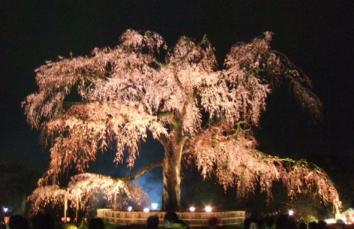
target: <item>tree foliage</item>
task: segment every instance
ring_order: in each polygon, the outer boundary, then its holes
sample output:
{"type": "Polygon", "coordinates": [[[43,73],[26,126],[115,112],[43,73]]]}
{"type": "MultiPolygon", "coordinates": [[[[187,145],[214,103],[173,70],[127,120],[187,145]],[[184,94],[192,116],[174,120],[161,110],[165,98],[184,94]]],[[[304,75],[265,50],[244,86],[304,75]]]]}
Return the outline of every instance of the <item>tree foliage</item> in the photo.
{"type": "Polygon", "coordinates": [[[93,209],[101,204],[99,201],[104,201],[111,206],[117,204],[117,209],[124,209],[128,206],[132,206],[136,209],[139,209],[145,206],[148,202],[148,197],[146,193],[142,191],[139,187],[131,183],[118,179],[114,179],[110,177],[91,173],[83,173],[72,177],[67,188],[62,188],[55,184],[42,186],[37,187],[28,198],[29,201],[32,205],[32,212],[35,213],[47,208],[62,208],[66,199],[72,208],[79,209],[87,213],[91,209],[93,209]]]}
{"type": "Polygon", "coordinates": [[[48,61],[36,70],[36,79],[39,89],[24,100],[23,105],[28,123],[33,127],[39,129],[51,144],[50,152],[51,159],[48,171],[40,183],[44,184],[70,170],[85,172],[88,168],[90,162],[95,161],[98,152],[103,152],[112,147],[116,150],[115,163],[122,163],[126,153],[128,167],[133,167],[139,153],[139,142],[144,141],[149,133],[163,145],[179,145],[185,160],[194,161],[203,176],[215,175],[224,188],[236,187],[240,196],[253,192],[257,184],[271,197],[272,181],[282,180],[291,196],[305,192],[317,195],[326,203],[330,203],[337,208],[340,204],[337,191],[325,172],[316,166],[301,162],[292,162],[276,157],[264,155],[256,150],[256,141],[253,136],[253,130],[258,127],[261,114],[265,109],[268,96],[279,87],[289,87],[299,105],[312,114],[315,119],[319,119],[321,112],[321,102],[311,91],[311,80],[283,55],[271,49],[270,44],[273,35],[268,31],[248,43],[236,43],[225,57],[223,69],[218,66],[213,47],[205,37],[199,44],[186,37],[181,37],[173,48],[168,49],[164,40],[158,33],[127,30],[120,38],[119,44],[113,48],[95,48],[90,56],[64,58],[60,57],[58,61],[48,61]]]}

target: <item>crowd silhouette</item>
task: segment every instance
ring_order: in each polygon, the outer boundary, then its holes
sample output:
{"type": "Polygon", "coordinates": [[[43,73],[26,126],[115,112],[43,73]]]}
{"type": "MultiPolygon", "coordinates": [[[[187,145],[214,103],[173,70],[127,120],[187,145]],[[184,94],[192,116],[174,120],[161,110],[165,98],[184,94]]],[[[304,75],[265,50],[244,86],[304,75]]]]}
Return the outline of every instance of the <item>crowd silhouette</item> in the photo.
{"type": "MultiPolygon", "coordinates": [[[[234,228],[253,229],[354,229],[354,224],[350,225],[346,225],[343,221],[339,220],[333,224],[328,224],[324,221],[312,222],[308,223],[308,224],[301,220],[297,220],[293,217],[285,214],[282,214],[275,217],[275,216],[260,217],[255,215],[252,215],[244,220],[242,227],[236,227],[234,228]]],[[[9,218],[8,222],[0,224],[0,229],[65,229],[65,226],[56,221],[50,214],[39,213],[31,218],[30,223],[26,218],[21,215],[13,215],[9,218]]],[[[152,215],[146,219],[146,225],[118,225],[115,229],[141,228],[154,229],[162,228],[171,229],[188,229],[190,228],[187,223],[180,219],[175,212],[166,212],[166,213],[162,222],[157,215],[152,215]]],[[[73,224],[71,228],[98,229],[105,229],[105,222],[100,218],[96,217],[89,220],[88,225],[83,227],[82,226],[76,227],[73,224]]],[[[214,217],[210,217],[205,226],[200,228],[208,228],[212,229],[223,228],[218,218],[214,217]]],[[[228,228],[233,228],[229,226],[228,228]]]]}

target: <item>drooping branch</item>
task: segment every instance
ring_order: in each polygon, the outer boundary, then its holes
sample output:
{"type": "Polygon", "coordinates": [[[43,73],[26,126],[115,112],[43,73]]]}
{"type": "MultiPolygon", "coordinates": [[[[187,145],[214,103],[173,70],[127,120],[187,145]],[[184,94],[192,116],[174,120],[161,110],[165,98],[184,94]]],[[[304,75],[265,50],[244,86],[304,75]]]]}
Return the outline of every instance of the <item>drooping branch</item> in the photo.
{"type": "Polygon", "coordinates": [[[117,103],[109,103],[101,104],[96,102],[88,104],[72,106],[66,113],[59,117],[48,122],[44,130],[45,134],[49,139],[53,139],[54,143],[51,149],[51,160],[50,167],[47,174],[48,178],[62,173],[71,166],[75,166],[75,171],[84,172],[88,167],[89,163],[95,160],[96,156],[99,151],[103,152],[112,146],[116,142],[116,162],[122,162],[124,149],[129,148],[129,155],[127,161],[128,165],[132,167],[137,156],[138,152],[138,142],[146,139],[148,130],[156,137],[165,134],[163,126],[157,122],[156,117],[147,115],[140,107],[127,106],[117,103]],[[99,109],[99,113],[95,112],[99,109]]]}
{"type": "Polygon", "coordinates": [[[292,198],[298,195],[303,194],[320,197],[324,204],[331,205],[336,213],[341,206],[341,204],[338,193],[333,183],[326,173],[317,166],[303,161],[295,161],[267,155],[255,150],[255,140],[244,132],[241,132],[237,135],[224,136],[223,129],[214,127],[195,137],[191,144],[187,145],[190,147],[190,154],[195,161],[196,165],[200,172],[205,177],[215,175],[218,181],[225,189],[232,188],[236,188],[238,197],[243,197],[255,192],[258,186],[262,192],[266,193],[270,200],[272,197],[272,187],[274,181],[281,181],[288,190],[289,196],[292,198]]]}
{"type": "MultiPolygon", "coordinates": [[[[146,133],[151,132],[155,138],[164,134],[168,139],[168,125],[181,123],[177,125],[182,136],[194,136],[203,131],[202,116],[210,120],[225,119],[231,126],[243,119],[252,125],[257,125],[261,114],[265,107],[266,98],[271,91],[270,85],[265,79],[264,72],[268,73],[267,77],[275,76],[279,78],[289,65],[287,61],[278,61],[277,56],[273,57],[269,42],[271,38],[269,33],[246,44],[234,46],[225,59],[226,67],[222,70],[216,70],[217,63],[213,47],[206,38],[200,43],[196,43],[191,39],[184,37],[179,40],[175,47],[168,52],[165,62],[157,67],[155,63],[159,61],[158,54],[167,48],[162,36],[152,32],[141,33],[128,29],[121,37],[119,45],[114,48],[95,49],[89,57],[61,58],[57,61],[49,61],[35,71],[39,92],[28,96],[23,103],[27,120],[35,128],[42,129],[52,142],[50,174],[55,176],[71,166],[72,157],[80,157],[75,166],[76,171],[82,172],[86,170],[90,162],[95,160],[97,151],[103,151],[116,145],[117,151],[116,161],[121,162],[124,149],[129,149],[128,166],[133,166],[138,154],[137,142],[146,139],[146,133]],[[77,103],[65,106],[74,94],[77,98],[77,103]],[[162,114],[168,114],[164,118],[162,114]],[[249,71],[255,69],[260,71],[249,71]]],[[[300,95],[303,82],[294,77],[294,82],[299,82],[296,87],[300,95]]],[[[295,69],[289,72],[299,72],[295,69]]]]}
{"type": "Polygon", "coordinates": [[[84,173],[72,177],[71,180],[66,188],[60,188],[59,186],[55,185],[40,186],[36,188],[28,198],[28,200],[32,205],[32,212],[34,213],[49,208],[59,208],[64,205],[65,197],[69,202],[70,206],[73,208],[79,208],[86,212],[98,205],[99,205],[97,196],[100,196],[109,205],[113,205],[113,201],[119,204],[118,208],[122,209],[132,204],[137,209],[145,206],[148,202],[148,195],[137,186],[126,180],[118,179],[107,176],[89,173],[84,173]]]}
{"type": "Polygon", "coordinates": [[[226,71],[231,72],[242,69],[250,75],[255,75],[263,81],[267,82],[273,90],[280,88],[286,88],[290,89],[291,96],[295,99],[302,108],[311,115],[314,120],[320,120],[322,115],[322,104],[318,97],[311,91],[312,83],[309,77],[298,67],[294,64],[283,54],[277,51],[271,49],[270,43],[272,39],[272,32],[265,32],[263,36],[256,38],[252,42],[246,43],[239,43],[233,46],[225,59],[226,71]]]}
{"type": "Polygon", "coordinates": [[[35,213],[48,207],[53,208],[60,208],[64,203],[64,199],[67,192],[66,190],[61,188],[57,185],[49,185],[47,186],[40,186],[35,189],[27,199],[31,204],[32,206],[32,211],[35,213]]]}

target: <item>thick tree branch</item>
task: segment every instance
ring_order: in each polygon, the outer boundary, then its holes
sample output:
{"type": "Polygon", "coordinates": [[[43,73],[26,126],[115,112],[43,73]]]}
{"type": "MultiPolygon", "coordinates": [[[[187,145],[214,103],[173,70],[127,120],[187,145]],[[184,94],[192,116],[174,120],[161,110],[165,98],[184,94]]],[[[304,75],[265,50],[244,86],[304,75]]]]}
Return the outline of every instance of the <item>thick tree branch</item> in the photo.
{"type": "Polygon", "coordinates": [[[162,162],[158,162],[151,164],[140,169],[134,173],[129,176],[117,178],[126,181],[132,181],[137,179],[154,169],[162,166],[162,162]]]}

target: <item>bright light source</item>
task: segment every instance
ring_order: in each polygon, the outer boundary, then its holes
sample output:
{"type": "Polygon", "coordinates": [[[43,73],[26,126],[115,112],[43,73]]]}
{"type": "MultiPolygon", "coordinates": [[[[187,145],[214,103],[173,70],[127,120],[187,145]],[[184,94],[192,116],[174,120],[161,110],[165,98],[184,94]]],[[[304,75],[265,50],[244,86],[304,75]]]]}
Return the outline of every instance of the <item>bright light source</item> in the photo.
{"type": "Polygon", "coordinates": [[[325,222],[328,224],[334,224],[336,222],[335,219],[331,218],[329,219],[325,219],[325,222]]]}
{"type": "Polygon", "coordinates": [[[189,209],[190,212],[195,212],[196,208],[194,206],[190,206],[189,209]]]}
{"type": "Polygon", "coordinates": [[[70,217],[66,217],[65,219],[65,217],[61,217],[61,221],[64,223],[70,222],[71,220],[71,218],[70,217]]]}
{"type": "Polygon", "coordinates": [[[288,212],[289,217],[290,216],[293,216],[294,214],[294,210],[290,209],[288,212]]]}
{"type": "Polygon", "coordinates": [[[3,207],[3,212],[6,213],[7,213],[9,209],[7,207],[3,207]]]}
{"type": "Polygon", "coordinates": [[[208,205],[204,207],[206,208],[204,209],[206,213],[207,212],[212,212],[212,207],[208,205]]]}
{"type": "Polygon", "coordinates": [[[142,210],[146,213],[150,212],[150,209],[146,207],[147,208],[145,208],[142,210]]]}
{"type": "Polygon", "coordinates": [[[133,208],[131,207],[133,206],[129,206],[127,209],[127,211],[131,212],[133,208]]]}
{"type": "Polygon", "coordinates": [[[158,203],[151,203],[151,209],[153,210],[157,210],[158,208],[158,203]]]}

